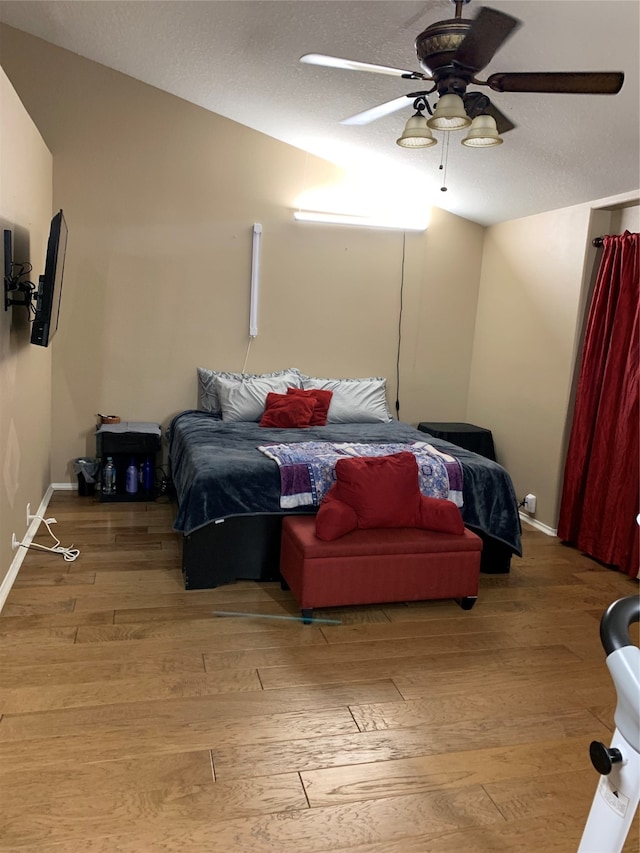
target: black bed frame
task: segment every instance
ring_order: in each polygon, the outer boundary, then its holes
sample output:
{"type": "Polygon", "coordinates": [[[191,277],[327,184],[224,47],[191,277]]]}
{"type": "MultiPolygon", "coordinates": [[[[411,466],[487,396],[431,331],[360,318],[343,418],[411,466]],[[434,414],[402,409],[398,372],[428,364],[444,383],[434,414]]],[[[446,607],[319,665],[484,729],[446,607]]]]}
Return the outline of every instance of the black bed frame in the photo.
{"type": "MultiPolygon", "coordinates": [[[[283,513],[262,513],[233,516],[210,523],[194,532],[183,537],[182,571],[186,590],[211,588],[240,579],[267,581],[279,580],[280,535],[283,513]]],[[[480,530],[473,529],[483,540],[481,571],[492,574],[509,573],[512,548],[480,530]]]]}

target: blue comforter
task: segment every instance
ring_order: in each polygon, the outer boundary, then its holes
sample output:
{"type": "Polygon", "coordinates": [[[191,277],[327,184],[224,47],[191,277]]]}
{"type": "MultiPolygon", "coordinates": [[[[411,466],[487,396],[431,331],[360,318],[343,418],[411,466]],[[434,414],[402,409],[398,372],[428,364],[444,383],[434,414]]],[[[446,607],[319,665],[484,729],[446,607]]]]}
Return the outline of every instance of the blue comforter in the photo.
{"type": "Polygon", "coordinates": [[[187,535],[215,520],[237,515],[263,513],[280,513],[280,474],[277,464],[257,449],[261,444],[302,441],[363,442],[385,443],[425,441],[457,458],[463,469],[463,518],[467,526],[482,531],[509,546],[515,554],[521,555],[520,524],[516,497],[509,474],[499,464],[450,443],[423,433],[402,422],[363,424],[338,424],[300,429],[261,428],[258,423],[225,422],[206,412],[190,410],[175,416],[169,428],[170,463],[179,506],[174,529],[187,535]]]}

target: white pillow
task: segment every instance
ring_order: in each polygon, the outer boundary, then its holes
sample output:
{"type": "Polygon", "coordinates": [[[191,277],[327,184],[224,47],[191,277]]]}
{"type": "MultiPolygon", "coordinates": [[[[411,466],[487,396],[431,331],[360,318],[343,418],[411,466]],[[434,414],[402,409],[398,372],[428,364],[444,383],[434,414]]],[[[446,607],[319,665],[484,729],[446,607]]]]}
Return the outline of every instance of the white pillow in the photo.
{"type": "Polygon", "coordinates": [[[392,419],[386,400],[386,380],[381,377],[375,377],[356,379],[341,379],[308,377],[302,376],[302,387],[306,390],[313,389],[330,390],[333,394],[328,412],[327,423],[361,423],[388,422],[392,419]]]}
{"type": "Polygon", "coordinates": [[[217,376],[214,381],[220,404],[223,422],[234,422],[243,421],[248,422],[259,421],[264,413],[267,394],[271,392],[286,395],[288,387],[299,387],[299,377],[295,377],[294,381],[286,376],[272,377],[251,377],[239,380],[217,376]]]}
{"type": "Polygon", "coordinates": [[[237,373],[224,371],[215,371],[198,367],[197,371],[198,385],[198,409],[212,413],[218,417],[222,417],[222,412],[215,381],[219,377],[240,382],[247,379],[260,378],[286,377],[289,382],[289,387],[301,387],[301,374],[297,368],[290,368],[270,373],[258,374],[237,373]]]}

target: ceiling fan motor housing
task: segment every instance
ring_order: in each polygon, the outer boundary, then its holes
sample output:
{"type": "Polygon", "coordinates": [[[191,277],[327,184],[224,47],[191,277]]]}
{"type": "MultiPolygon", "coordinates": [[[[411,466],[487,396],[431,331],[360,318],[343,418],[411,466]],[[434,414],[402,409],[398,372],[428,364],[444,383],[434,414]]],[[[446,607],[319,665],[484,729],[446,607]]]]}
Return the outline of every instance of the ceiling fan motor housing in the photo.
{"type": "Polygon", "coordinates": [[[472,20],[456,18],[432,24],[417,37],[415,44],[416,52],[421,68],[432,76],[437,88],[439,95],[450,94],[463,95],[472,78],[472,72],[454,64],[453,59],[454,55],[471,28],[472,20]]]}

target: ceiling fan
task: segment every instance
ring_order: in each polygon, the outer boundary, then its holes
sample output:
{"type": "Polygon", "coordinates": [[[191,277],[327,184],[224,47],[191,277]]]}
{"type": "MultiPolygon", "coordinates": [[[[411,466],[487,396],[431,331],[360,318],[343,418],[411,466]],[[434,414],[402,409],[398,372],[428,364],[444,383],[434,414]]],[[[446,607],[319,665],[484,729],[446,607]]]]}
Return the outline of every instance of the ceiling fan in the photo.
{"type": "MultiPolygon", "coordinates": [[[[303,63],[349,70],[357,70],[393,76],[433,84],[429,89],[410,93],[345,119],[340,123],[348,125],[365,125],[405,107],[411,98],[419,116],[425,108],[433,114],[426,97],[435,92],[442,101],[443,96],[457,96],[463,99],[464,110],[469,119],[489,115],[495,120],[498,133],[503,133],[516,127],[483,93],[466,91],[469,85],[485,87],[499,93],[510,92],[584,94],[617,94],[625,81],[623,72],[504,72],[491,74],[485,81],[475,76],[489,64],[499,49],[522,23],[504,12],[482,7],[475,19],[462,19],[462,9],[470,0],[450,0],[455,6],[455,18],[433,23],[417,36],[415,46],[418,60],[423,71],[412,71],[318,54],[306,54],[299,59],[303,63]]],[[[429,121],[430,126],[445,130],[454,128],[429,121]]]]}

